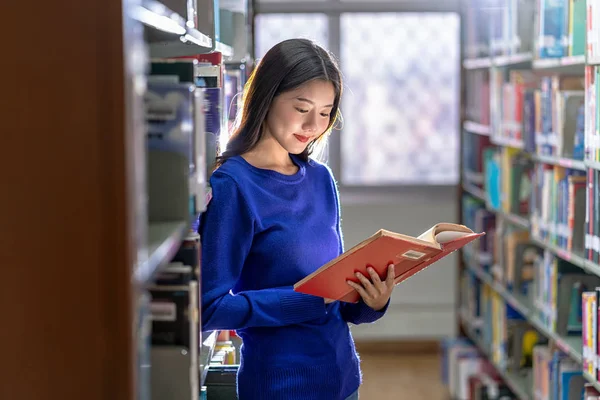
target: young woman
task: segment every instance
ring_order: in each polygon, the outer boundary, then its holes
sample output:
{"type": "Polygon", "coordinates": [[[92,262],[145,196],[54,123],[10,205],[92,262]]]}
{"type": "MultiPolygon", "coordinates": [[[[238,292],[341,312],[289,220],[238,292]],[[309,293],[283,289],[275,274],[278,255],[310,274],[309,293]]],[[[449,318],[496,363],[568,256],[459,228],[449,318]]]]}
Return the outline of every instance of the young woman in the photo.
{"type": "Polygon", "coordinates": [[[341,74],[332,56],[309,40],[294,39],[279,43],[265,55],[247,84],[240,125],[229,141],[210,179],[213,197],[201,219],[199,229],[202,247],[202,331],[235,330],[243,341],[237,385],[240,400],[332,400],[357,399],[361,376],[358,359],[348,325],[373,322],[382,317],[388,306],[394,279],[393,265],[388,268],[388,277],[381,278],[371,270],[369,277],[358,274],[359,284],[348,282],[363,297],[359,303],[345,303],[294,292],[294,284],[343,252],[338,191],[330,170],[324,165],[308,158],[315,147],[325,139],[336,120],[342,91],[341,74]]]}

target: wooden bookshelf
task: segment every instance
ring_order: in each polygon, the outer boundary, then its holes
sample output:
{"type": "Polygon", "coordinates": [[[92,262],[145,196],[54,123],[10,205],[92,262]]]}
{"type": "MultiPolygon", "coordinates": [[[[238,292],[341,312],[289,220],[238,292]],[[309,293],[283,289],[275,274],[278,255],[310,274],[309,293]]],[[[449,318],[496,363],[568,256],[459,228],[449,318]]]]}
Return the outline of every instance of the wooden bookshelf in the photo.
{"type": "MultiPolygon", "coordinates": [[[[4,89],[7,101],[3,108],[7,137],[0,151],[6,196],[0,196],[1,211],[0,250],[6,281],[0,308],[6,318],[8,329],[1,329],[0,399],[41,400],[149,400],[150,381],[143,377],[147,352],[139,342],[141,333],[135,328],[143,314],[144,289],[153,282],[155,275],[172,257],[189,233],[190,221],[180,219],[150,220],[146,208],[148,169],[146,154],[144,112],[147,66],[151,57],[199,54],[218,50],[233,56],[234,47],[214,41],[208,32],[189,27],[185,19],[157,0],[93,1],[76,3],[50,2],[35,4],[36,12],[32,14],[30,4],[9,1],[3,8],[4,36],[15,38],[5,42],[7,82],[4,89]]],[[[210,362],[210,335],[199,349],[204,368],[210,362]]],[[[189,370],[170,384],[189,388],[193,379],[189,370]]],[[[187,202],[181,213],[189,213],[187,202]]],[[[175,395],[172,400],[185,400],[175,395]]]]}
{"type": "Polygon", "coordinates": [[[0,148],[0,163],[3,173],[4,196],[0,196],[1,211],[0,248],[5,281],[0,308],[7,322],[0,331],[0,398],[18,400],[40,399],[53,400],[131,400],[135,398],[134,373],[135,353],[132,334],[134,288],[132,278],[135,257],[132,219],[131,176],[135,158],[128,143],[131,139],[126,92],[131,82],[124,68],[123,11],[121,2],[87,1],[83,2],[40,2],[31,13],[31,4],[12,2],[4,3],[2,31],[8,39],[2,49],[7,58],[3,70],[9,76],[3,90],[7,100],[3,105],[5,143],[0,148]]]}

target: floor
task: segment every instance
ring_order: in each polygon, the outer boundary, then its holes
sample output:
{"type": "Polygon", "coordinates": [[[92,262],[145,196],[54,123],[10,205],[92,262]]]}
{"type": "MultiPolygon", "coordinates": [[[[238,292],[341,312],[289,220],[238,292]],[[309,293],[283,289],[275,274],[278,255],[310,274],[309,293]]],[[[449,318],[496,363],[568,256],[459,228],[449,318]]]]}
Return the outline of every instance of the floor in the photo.
{"type": "Polygon", "coordinates": [[[420,353],[400,351],[395,351],[391,349],[382,350],[375,350],[370,346],[362,348],[357,343],[357,349],[360,355],[363,374],[363,384],[359,392],[360,400],[448,400],[449,396],[439,377],[440,365],[439,355],[435,352],[427,351],[420,353]]]}

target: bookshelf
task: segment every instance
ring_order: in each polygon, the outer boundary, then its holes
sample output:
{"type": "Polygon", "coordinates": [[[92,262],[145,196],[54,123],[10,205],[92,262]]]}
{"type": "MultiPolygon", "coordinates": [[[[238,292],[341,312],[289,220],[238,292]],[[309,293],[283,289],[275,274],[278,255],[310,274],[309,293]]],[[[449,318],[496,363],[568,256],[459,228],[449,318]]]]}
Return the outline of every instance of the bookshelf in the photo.
{"type": "Polygon", "coordinates": [[[592,319],[600,303],[587,303],[582,291],[596,300],[600,274],[598,228],[598,143],[598,88],[597,71],[600,13],[600,1],[562,0],[558,2],[533,1],[507,2],[494,9],[486,1],[463,1],[463,75],[467,83],[463,95],[467,105],[462,120],[463,132],[461,140],[463,172],[461,178],[461,220],[477,230],[490,232],[485,240],[462,251],[460,266],[460,330],[502,376],[516,398],[544,398],[559,390],[554,378],[548,379],[551,366],[579,376],[588,394],[599,396],[598,367],[597,322],[592,319]],[[564,23],[546,27],[540,16],[554,11],[564,23]],[[531,333],[537,337],[535,347],[520,345],[516,337],[531,333]],[[515,357],[533,349],[532,360],[515,366],[515,357]],[[474,182],[471,176],[483,176],[483,182],[474,182]],[[525,23],[533,15],[534,25],[525,23]]]}
{"type": "MultiPolygon", "coordinates": [[[[159,144],[150,114],[149,93],[158,90],[149,65],[174,57],[222,56],[223,61],[233,61],[251,68],[250,34],[251,6],[247,1],[218,1],[126,0],[120,2],[40,3],[35,14],[23,2],[9,2],[3,9],[5,35],[15,38],[4,47],[13,61],[5,63],[9,76],[4,93],[12,99],[2,108],[10,134],[0,151],[7,193],[2,199],[0,250],[7,281],[1,308],[13,328],[2,330],[0,398],[64,400],[109,398],[117,400],[198,399],[216,343],[216,334],[203,338],[199,333],[199,282],[188,262],[174,260],[187,255],[193,260],[199,238],[193,232],[194,221],[209,197],[207,159],[215,156],[204,146],[209,137],[200,108],[189,107],[195,112],[183,146],[168,148],[168,138],[159,144]],[[189,299],[177,308],[186,316],[177,322],[189,327],[187,343],[155,345],[156,293],[169,293],[165,271],[189,278],[189,283],[173,285],[178,294],[186,292],[189,299]],[[24,15],[32,26],[22,30],[24,15]]],[[[205,87],[189,85],[190,105],[204,104],[205,87]]],[[[173,123],[184,124],[183,116],[173,123]]]]}

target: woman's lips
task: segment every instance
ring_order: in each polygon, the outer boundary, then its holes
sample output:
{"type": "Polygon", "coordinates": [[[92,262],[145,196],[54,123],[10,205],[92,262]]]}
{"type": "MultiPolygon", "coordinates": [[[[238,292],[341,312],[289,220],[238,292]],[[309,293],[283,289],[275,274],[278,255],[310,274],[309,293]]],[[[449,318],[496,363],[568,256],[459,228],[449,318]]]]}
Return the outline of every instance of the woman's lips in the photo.
{"type": "Polygon", "coordinates": [[[304,143],[308,142],[309,138],[309,137],[301,135],[295,134],[294,135],[296,138],[298,140],[303,143],[304,143]]]}

